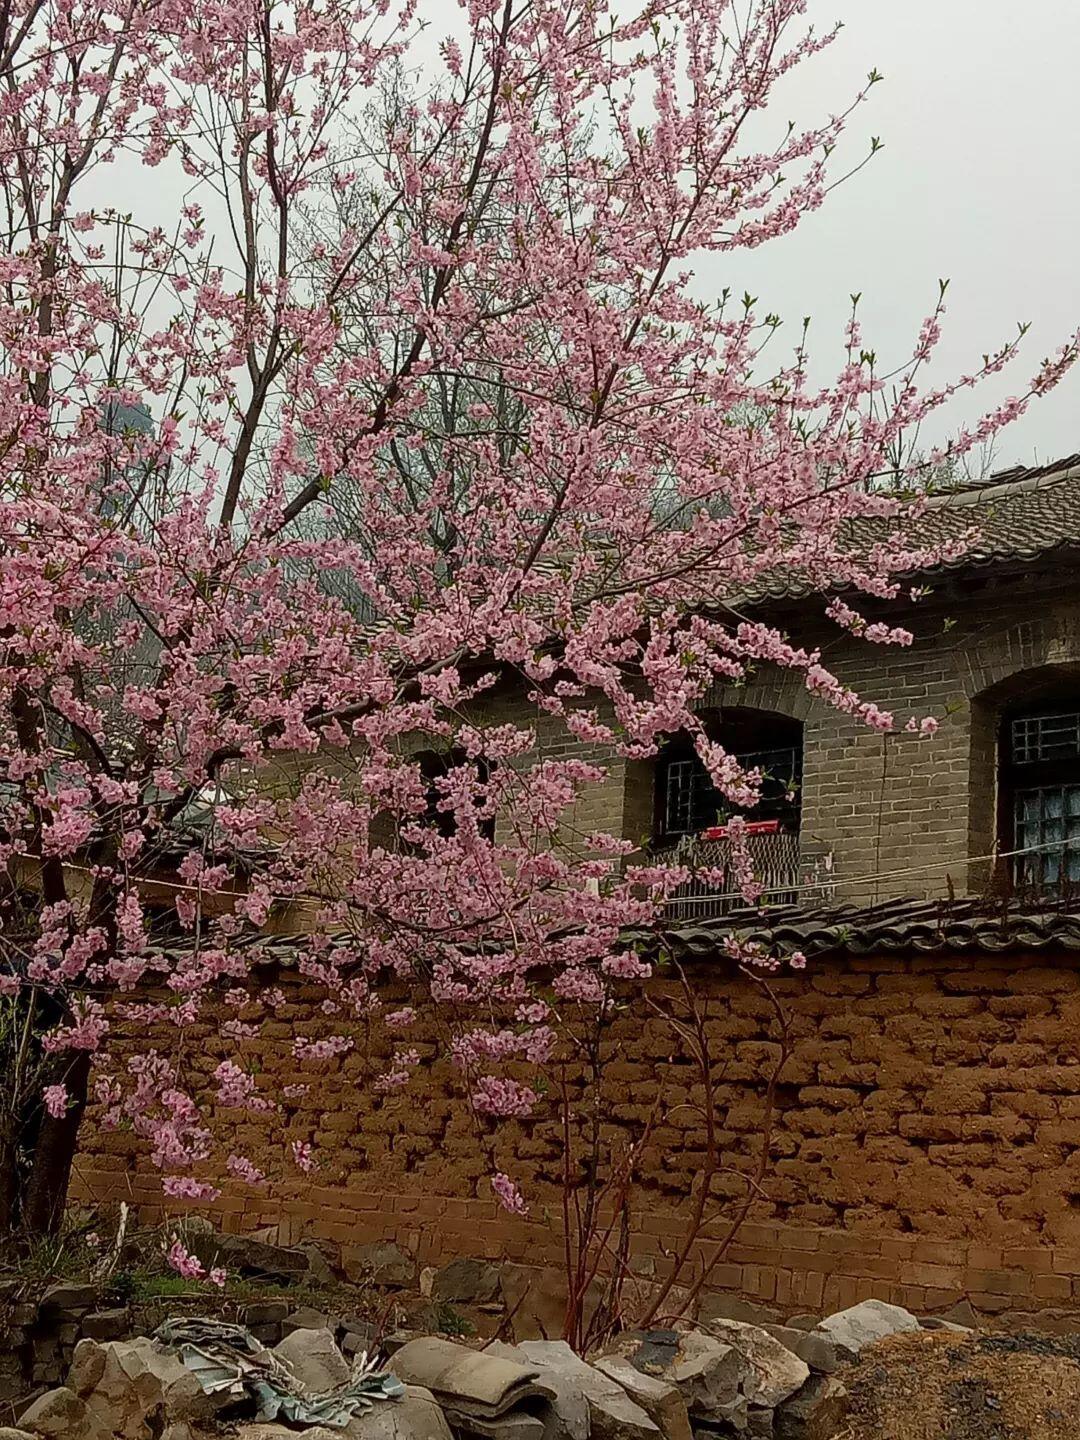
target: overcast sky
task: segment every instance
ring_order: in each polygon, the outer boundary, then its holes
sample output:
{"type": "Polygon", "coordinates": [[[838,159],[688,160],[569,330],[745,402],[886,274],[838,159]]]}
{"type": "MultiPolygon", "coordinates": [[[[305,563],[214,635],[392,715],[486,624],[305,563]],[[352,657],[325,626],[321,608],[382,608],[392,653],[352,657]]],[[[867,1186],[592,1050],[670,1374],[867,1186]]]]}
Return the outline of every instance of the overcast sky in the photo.
{"type": "MultiPolygon", "coordinates": [[[[865,341],[885,369],[903,361],[936,297],[938,277],[951,279],[944,338],[931,379],[941,382],[978,366],[980,357],[1014,335],[1017,320],[1033,325],[1019,363],[977,395],[964,397],[924,440],[935,443],[1007,396],[1023,392],[1040,359],[1080,326],[1080,126],[1077,115],[1080,63],[1080,0],[810,0],[810,17],[820,31],[839,18],[846,26],[837,43],[789,76],[766,117],[772,134],[790,118],[809,125],[844,108],[874,66],[886,77],[852,120],[835,174],[861,159],[875,134],[885,146],[869,166],[834,193],[794,234],[755,250],[702,263],[696,284],[705,293],[749,290],[760,299],[759,311],[783,315],[792,343],[805,314],[812,315],[811,347],[817,380],[831,380],[842,363],[842,333],[853,292],[860,292],[865,341]]],[[[1050,397],[1037,403],[999,439],[993,465],[1050,460],[1080,450],[1080,366],[1050,397]]],[[[138,191],[140,211],[157,206],[164,224],[176,213],[176,180],[166,171],[122,167],[111,183],[138,191]]],[[[462,28],[459,0],[421,0],[420,13],[431,22],[413,57],[435,56],[439,39],[462,28]]]]}
{"type": "MultiPolygon", "coordinates": [[[[935,379],[962,373],[1012,333],[1016,320],[1033,323],[1018,369],[996,381],[995,400],[1020,391],[1040,359],[1080,326],[1080,123],[1076,109],[1080,66],[1080,4],[1075,0],[810,0],[815,25],[836,17],[846,24],[839,41],[790,80],[783,117],[809,117],[816,105],[834,111],[873,65],[886,76],[852,123],[847,149],[855,159],[873,134],[886,146],[867,168],[836,192],[795,234],[738,258],[736,272],[719,280],[750,291],[796,327],[805,313],[814,316],[812,344],[819,362],[832,361],[852,292],[861,292],[865,339],[881,355],[898,361],[934,300],[938,276],[950,278],[949,309],[935,379]]],[[[994,466],[1051,459],[1080,450],[1080,368],[1000,437],[994,466]]],[[[984,408],[969,399],[951,413],[955,421],[970,419],[984,408]]]]}

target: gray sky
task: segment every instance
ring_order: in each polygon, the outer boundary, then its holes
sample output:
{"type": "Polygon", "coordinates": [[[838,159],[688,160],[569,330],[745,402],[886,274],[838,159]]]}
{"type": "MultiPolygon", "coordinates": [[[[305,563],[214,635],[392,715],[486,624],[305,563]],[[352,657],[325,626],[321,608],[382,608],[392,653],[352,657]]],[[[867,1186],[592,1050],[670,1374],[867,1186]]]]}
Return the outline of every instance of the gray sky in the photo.
{"type": "MultiPolygon", "coordinates": [[[[835,111],[874,65],[886,76],[852,122],[846,149],[854,161],[875,134],[886,146],[868,167],[841,188],[792,235],[739,257],[732,273],[716,280],[753,293],[795,327],[807,313],[814,317],[811,342],[822,376],[833,371],[851,292],[861,292],[865,342],[885,358],[899,361],[935,297],[938,276],[952,280],[936,380],[964,372],[1013,333],[1016,320],[1033,322],[1018,365],[980,392],[986,402],[1021,392],[1040,359],[1080,326],[1080,133],[1076,105],[1080,42],[1080,5],[1074,0],[810,0],[815,25],[839,17],[846,27],[836,44],[790,79],[780,118],[810,118],[816,106],[835,111]]],[[[999,438],[994,468],[1017,462],[1043,461],[1080,450],[1080,374],[1079,368],[999,438]]],[[[968,398],[950,412],[954,423],[971,419],[985,407],[968,398]]]]}

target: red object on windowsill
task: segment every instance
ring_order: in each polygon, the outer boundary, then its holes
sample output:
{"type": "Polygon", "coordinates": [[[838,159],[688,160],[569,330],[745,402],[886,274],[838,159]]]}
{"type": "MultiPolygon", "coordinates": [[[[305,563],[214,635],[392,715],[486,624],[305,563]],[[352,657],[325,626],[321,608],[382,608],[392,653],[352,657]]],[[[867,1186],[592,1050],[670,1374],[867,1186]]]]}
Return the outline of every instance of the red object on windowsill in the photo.
{"type": "MultiPolygon", "coordinates": [[[[779,820],[746,822],[743,832],[746,836],[780,833],[781,825],[779,820]]],[[[730,837],[729,825],[721,825],[708,828],[701,833],[699,838],[703,840],[716,840],[730,837]]]]}

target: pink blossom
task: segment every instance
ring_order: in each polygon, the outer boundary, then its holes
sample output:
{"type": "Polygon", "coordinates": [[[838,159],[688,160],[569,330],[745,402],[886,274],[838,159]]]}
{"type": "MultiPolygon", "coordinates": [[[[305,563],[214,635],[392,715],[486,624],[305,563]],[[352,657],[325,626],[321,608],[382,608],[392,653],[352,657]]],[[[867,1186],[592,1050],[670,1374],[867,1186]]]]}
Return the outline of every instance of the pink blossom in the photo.
{"type": "Polygon", "coordinates": [[[473,1104],[480,1113],[506,1118],[512,1117],[523,1118],[531,1114],[538,1098],[536,1092],[524,1084],[504,1077],[484,1076],[473,1086],[473,1104]]]}
{"type": "MultiPolygon", "coordinates": [[[[421,1063],[452,1059],[486,1128],[541,1113],[559,1037],[651,982],[626,934],[654,931],[691,868],[594,826],[602,786],[623,786],[675,738],[692,747],[728,804],[752,815],[765,777],[725,748],[702,720],[717,698],[759,678],[876,734],[933,738],[935,718],[897,716],[828,655],[913,643],[912,585],[979,543],[964,523],[938,541],[916,526],[932,501],[883,484],[914,434],[951,433],[930,464],[958,462],[1063,379],[1080,351],[1075,334],[1013,384],[1019,342],[1009,339],[952,378],[943,372],[944,300],[923,307],[885,369],[865,320],[854,313],[813,357],[752,300],[700,303],[703,267],[738,270],[743,253],[784,239],[828,200],[864,89],[785,125],[791,73],[812,69],[834,34],[808,25],[805,0],[510,6],[467,0],[436,62],[439,83],[410,90],[428,57],[412,12],[297,3],[267,28],[258,7],[173,1],[150,17],[67,0],[52,8],[16,5],[0,124],[8,245],[0,248],[0,623],[3,627],[0,867],[30,876],[24,942],[6,935],[0,996],[35,987],[52,1019],[39,1040],[46,1057],[94,1060],[93,1124],[129,1131],[171,1196],[206,1204],[215,1155],[237,1182],[265,1178],[233,1148],[250,1128],[310,1173],[315,1155],[286,1129],[302,1098],[314,1125],[338,1086],[364,1085],[389,1113],[421,1063]],[[789,574],[843,644],[817,650],[750,602],[789,574]],[[155,191],[113,168],[133,156],[162,174],[155,191]],[[283,1047],[295,1074],[262,1062],[283,1047]],[[100,207],[123,191],[122,216],[100,207]]],[[[761,898],[744,819],[726,826],[724,864],[696,877],[761,898]]],[[[50,1115],[79,1119],[49,1061],[31,1099],[50,1115]]],[[[781,959],[733,939],[731,962],[772,972],[781,959]]],[[[496,1175],[495,1194],[521,1214],[518,1190],[496,1175]]],[[[175,1239],[173,1268],[202,1269],[175,1239]]]]}
{"type": "Polygon", "coordinates": [[[220,1190],[208,1183],[198,1181],[189,1176],[166,1175],[162,1179],[162,1192],[171,1198],[183,1198],[198,1201],[211,1201],[219,1196],[220,1190]]]}
{"type": "Polygon", "coordinates": [[[272,1102],[257,1094],[255,1078],[231,1061],[222,1061],[214,1071],[214,1077],[218,1084],[217,1099],[222,1106],[260,1111],[264,1111],[272,1108],[272,1102]]]}
{"type": "Polygon", "coordinates": [[[226,1163],[226,1167],[229,1173],[236,1178],[253,1185],[262,1183],[265,1178],[264,1172],[260,1170],[247,1158],[234,1154],[230,1154],[226,1163]]]}
{"type": "Polygon", "coordinates": [[[50,1116],[54,1118],[60,1118],[66,1111],[69,1097],[66,1086],[61,1083],[45,1087],[42,1093],[45,1107],[50,1116]]]}
{"type": "Polygon", "coordinates": [[[391,1029],[404,1029],[414,1023],[416,1018],[416,1011],[411,1007],[406,1007],[386,1013],[384,1017],[384,1024],[391,1029]]]}
{"type": "Polygon", "coordinates": [[[500,1205],[511,1214],[523,1217],[528,1215],[529,1209],[517,1185],[504,1173],[499,1172],[492,1176],[491,1183],[492,1189],[500,1205]]]}
{"type": "Polygon", "coordinates": [[[408,1082],[412,1072],[419,1063],[419,1052],[414,1049],[404,1051],[396,1051],[389,1069],[375,1079],[375,1089],[380,1092],[387,1093],[405,1086],[408,1082]]]}
{"type": "Polygon", "coordinates": [[[174,1236],[171,1244],[166,1253],[166,1260],[169,1266],[185,1279],[196,1280],[204,1278],[206,1274],[205,1268],[196,1256],[190,1254],[179,1238],[174,1236]]]}
{"type": "Polygon", "coordinates": [[[318,1163],[314,1156],[310,1142],[295,1139],[290,1146],[294,1164],[305,1173],[312,1173],[318,1169],[318,1163]]]}
{"type": "Polygon", "coordinates": [[[302,1037],[296,1037],[293,1042],[293,1055],[299,1059],[318,1059],[331,1058],[349,1052],[353,1047],[354,1041],[349,1036],[337,1035],[315,1040],[308,1040],[302,1037]]]}

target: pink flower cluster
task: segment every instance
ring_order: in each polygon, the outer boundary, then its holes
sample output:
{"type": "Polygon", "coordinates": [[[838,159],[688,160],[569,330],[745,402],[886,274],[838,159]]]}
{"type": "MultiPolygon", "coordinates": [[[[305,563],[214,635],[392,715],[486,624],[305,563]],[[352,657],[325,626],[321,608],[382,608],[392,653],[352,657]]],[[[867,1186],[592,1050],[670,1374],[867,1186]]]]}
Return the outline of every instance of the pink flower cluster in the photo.
{"type": "Polygon", "coordinates": [[[492,1189],[499,1204],[509,1213],[516,1216],[524,1217],[528,1215],[529,1209],[519,1188],[506,1174],[499,1172],[492,1176],[491,1183],[492,1189]]]}
{"type": "Polygon", "coordinates": [[[219,1288],[223,1288],[227,1280],[227,1273],[222,1267],[214,1267],[207,1271],[201,1261],[187,1250],[179,1238],[174,1237],[166,1253],[167,1264],[184,1279],[199,1280],[206,1279],[219,1288]]]}

